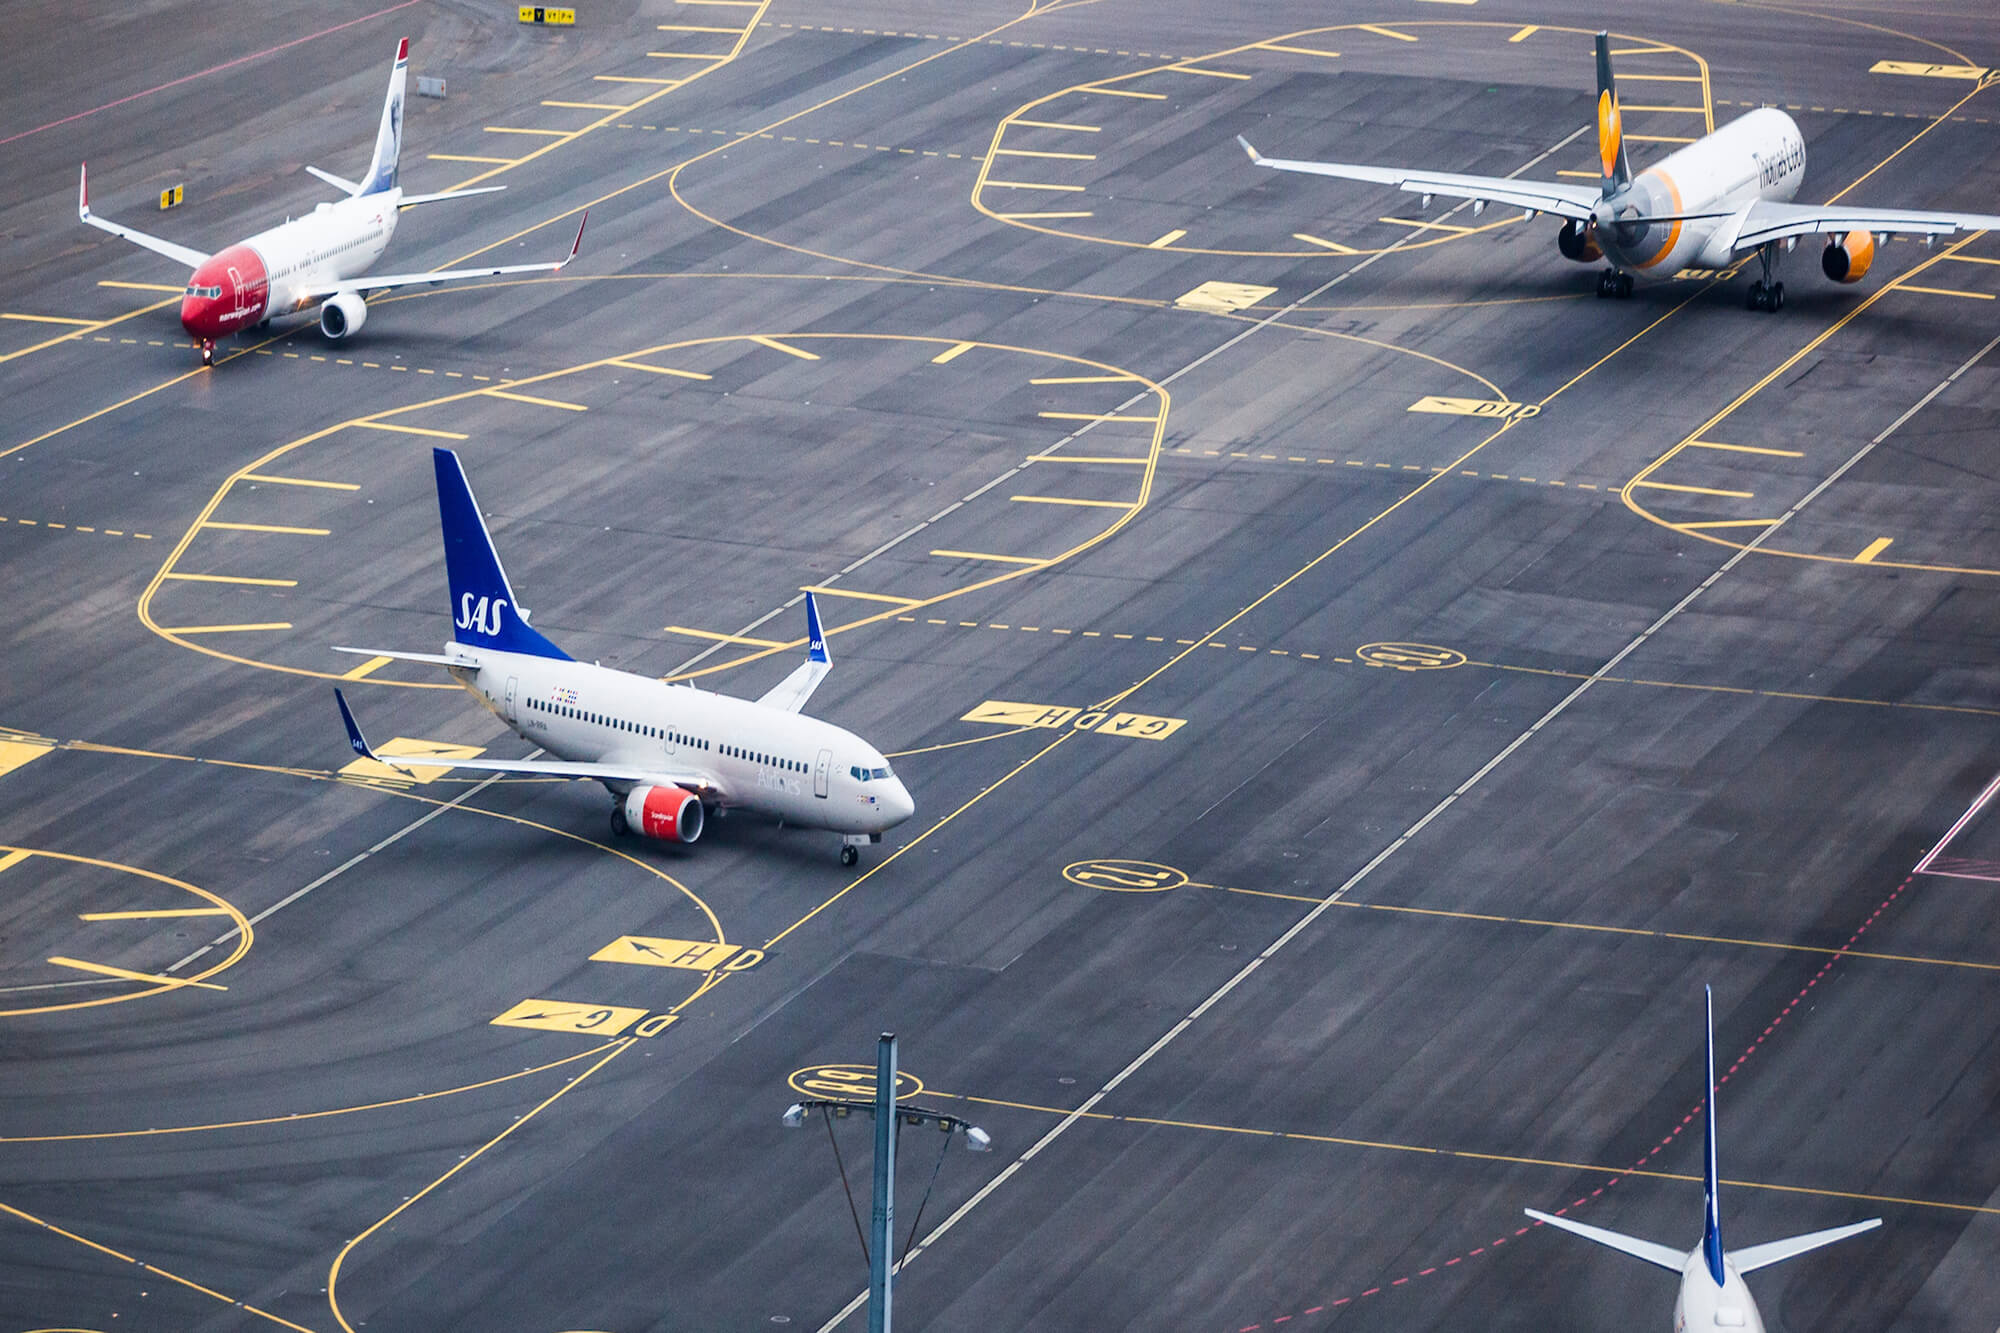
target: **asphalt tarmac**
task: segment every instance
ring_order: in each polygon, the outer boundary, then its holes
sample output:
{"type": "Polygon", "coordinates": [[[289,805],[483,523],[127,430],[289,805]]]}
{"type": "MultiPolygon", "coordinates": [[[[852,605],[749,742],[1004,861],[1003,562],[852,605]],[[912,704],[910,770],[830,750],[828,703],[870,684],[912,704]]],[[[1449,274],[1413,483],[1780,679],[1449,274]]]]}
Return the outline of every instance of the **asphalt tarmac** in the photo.
{"type": "MultiPolygon", "coordinates": [[[[2000,242],[1885,245],[1862,283],[1828,283],[1809,244],[1785,261],[1782,313],[1743,308],[1755,263],[1602,300],[1541,220],[1252,167],[1237,148],[1498,174],[1593,172],[1591,31],[1550,4],[938,7],[698,0],[581,7],[574,28],[521,26],[509,6],[276,3],[217,14],[177,0],[139,9],[29,4],[0,60],[0,605],[8,621],[0,686],[0,1329],[858,1330],[866,1272],[841,1176],[866,1189],[866,1120],[783,1129],[791,1101],[863,1088],[877,1033],[896,1031],[913,1100],[984,1126],[994,1153],[904,1132],[898,1325],[932,1330],[1625,1329],[1666,1323],[1674,1280],[1522,1217],[1530,1206],[1682,1246],[1700,1235],[1701,986],[1716,991],[1725,1241],[1734,1247],[1880,1215],[1882,1229],[1749,1279],[1772,1329],[1988,1330],[2000,1323],[2000,818],[1988,810],[2000,764],[2000,242]],[[428,453],[458,448],[535,625],[578,657],[754,697],[802,652],[802,588],[820,588],[836,666],[811,708],[890,752],[919,812],[846,872],[833,837],[730,817],[686,850],[612,839],[601,789],[351,767],[330,692],[342,683],[373,737],[526,755],[496,718],[420,667],[333,654],[334,643],[430,652],[449,634],[428,453]],[[405,187],[506,184],[506,193],[406,213],[383,265],[399,270],[557,258],[589,208],[583,255],[561,276],[397,292],[337,345],[310,326],[235,339],[205,371],[174,316],[184,272],[74,220],[76,164],[88,159],[97,213],[209,251],[329,197],[301,168],[362,169],[396,39],[450,95],[408,103],[405,187]]],[[[1993,19],[1914,5],[1802,11],[1669,0],[1613,41],[1639,163],[1757,104],[1788,107],[1810,151],[1803,199],[1990,210],[2000,201],[1993,19]]]]}

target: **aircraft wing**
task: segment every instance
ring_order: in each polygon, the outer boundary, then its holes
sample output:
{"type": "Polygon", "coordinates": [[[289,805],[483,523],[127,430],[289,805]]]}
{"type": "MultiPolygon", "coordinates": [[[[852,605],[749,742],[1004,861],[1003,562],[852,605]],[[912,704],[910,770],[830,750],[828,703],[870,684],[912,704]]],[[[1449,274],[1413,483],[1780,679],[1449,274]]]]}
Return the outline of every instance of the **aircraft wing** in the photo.
{"type": "Polygon", "coordinates": [[[775,687],[759,698],[758,704],[794,713],[800,712],[812,694],[832,668],[813,594],[806,593],[808,627],[808,652],[806,660],[775,687]]]}
{"type": "Polygon", "coordinates": [[[1479,200],[1548,213],[1582,222],[1590,218],[1592,207],[1601,200],[1601,187],[1363,165],[1263,158],[1246,139],[1238,135],[1238,141],[1256,166],[1393,186],[1407,192],[1479,200]]]}
{"type": "Polygon", "coordinates": [[[1964,213],[1826,205],[1799,205],[1760,201],[1750,205],[1731,245],[1739,253],[1782,238],[1814,234],[1860,231],[1938,236],[1963,231],[2000,229],[2000,216],[1964,213]]]}
{"type": "Polygon", "coordinates": [[[1688,1260],[1688,1252],[1601,1228],[1594,1227],[1532,1209],[1524,1209],[1527,1215],[1547,1225],[1567,1231],[1644,1261],[1677,1273],[1682,1271],[1688,1260]]]}
{"type": "Polygon", "coordinates": [[[560,261],[526,264],[402,274],[366,275],[305,289],[304,296],[322,299],[344,292],[364,293],[388,290],[404,286],[443,283],[521,273],[560,271],[576,258],[588,216],[585,212],[570,253],[560,261]]]}
{"type": "Polygon", "coordinates": [[[358,756],[399,769],[427,767],[593,780],[638,782],[661,786],[680,786],[699,791],[718,790],[718,785],[710,775],[692,769],[678,770],[647,766],[563,761],[469,759],[440,754],[378,754],[368,745],[340,689],[334,690],[351,747],[358,756]]]}
{"type": "Polygon", "coordinates": [[[121,225],[94,215],[87,204],[87,164],[80,168],[78,213],[81,221],[98,229],[120,237],[149,250],[175,260],[192,271],[208,261],[209,255],[121,225]]]}
{"type": "Polygon", "coordinates": [[[1729,1252],[1728,1258],[1739,1274],[1745,1274],[1849,1237],[1881,1226],[1881,1218],[1866,1221],[1729,1252]]]}

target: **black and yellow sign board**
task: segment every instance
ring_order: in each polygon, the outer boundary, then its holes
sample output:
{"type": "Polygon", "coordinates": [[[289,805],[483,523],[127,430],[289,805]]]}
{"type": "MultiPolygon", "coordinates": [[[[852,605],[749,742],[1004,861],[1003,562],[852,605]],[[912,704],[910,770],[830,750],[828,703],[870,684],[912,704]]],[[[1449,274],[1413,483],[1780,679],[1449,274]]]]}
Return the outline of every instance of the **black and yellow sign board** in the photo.
{"type": "Polygon", "coordinates": [[[1880,60],[1870,67],[1870,73],[1940,78],[1975,81],[1985,77],[1990,71],[1985,67],[1906,61],[1880,60]]]}
{"type": "MultiPolygon", "coordinates": [[[[794,1091],[805,1097],[870,1101],[876,1094],[876,1072],[874,1066],[858,1064],[824,1064],[807,1067],[793,1072],[786,1081],[794,1091]]],[[[924,1091],[924,1084],[915,1075],[899,1070],[896,1077],[896,1100],[906,1100],[924,1091]]]]}
{"type": "Polygon", "coordinates": [[[163,211],[182,203],[184,196],[184,184],[177,184],[169,188],[161,190],[159,198],[159,207],[163,211]]]}
{"type": "Polygon", "coordinates": [[[534,6],[519,6],[518,11],[518,19],[520,23],[563,26],[574,25],[576,21],[576,11],[572,8],[565,8],[534,6]]]}
{"type": "Polygon", "coordinates": [[[527,999],[514,1006],[491,1021],[492,1025],[518,1027],[607,1037],[619,1035],[648,1013],[645,1008],[527,999]]]}
{"type": "Polygon", "coordinates": [[[1162,740],[1186,725],[1186,719],[1156,716],[1132,712],[1081,709],[1073,707],[995,700],[983,702],[963,716],[960,720],[1006,726],[1052,729],[1069,728],[1131,738],[1162,740]]]}
{"type": "Polygon", "coordinates": [[[1407,408],[1408,412],[1470,416],[1493,420],[1522,419],[1539,414],[1540,406],[1502,400],[1487,400],[1471,398],[1442,396],[1424,396],[1407,408]]]}
{"type": "Polygon", "coordinates": [[[623,936],[592,954],[591,960],[690,970],[706,972],[716,970],[739,971],[755,966],[765,957],[762,951],[724,943],[694,941],[649,937],[623,936]]]}

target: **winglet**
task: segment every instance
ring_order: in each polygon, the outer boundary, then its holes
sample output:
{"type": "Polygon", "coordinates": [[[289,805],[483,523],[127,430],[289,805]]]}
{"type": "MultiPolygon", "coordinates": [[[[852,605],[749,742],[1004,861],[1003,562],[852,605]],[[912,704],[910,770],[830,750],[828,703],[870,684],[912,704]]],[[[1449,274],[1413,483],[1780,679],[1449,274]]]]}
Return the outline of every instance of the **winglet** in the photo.
{"type": "Polygon", "coordinates": [[[807,592],[805,601],[808,627],[808,661],[830,665],[830,656],[827,649],[814,594],[807,592]]]}
{"type": "Polygon", "coordinates": [[[1719,1288],[1725,1284],[1724,1253],[1719,1224],[1719,1172],[1718,1167],[1713,1007],[1712,989],[1705,984],[1706,1032],[1706,1069],[1704,1187],[1704,1228],[1702,1250],[1708,1271],[1719,1288]]]}
{"type": "Polygon", "coordinates": [[[580,250],[581,242],[588,219],[588,210],[586,209],[582,216],[576,236],[569,254],[558,267],[558,271],[576,258],[580,250]]]}
{"type": "Polygon", "coordinates": [[[82,163],[80,167],[78,212],[80,221],[88,221],[91,216],[88,203],[87,182],[87,163],[82,163]]]}
{"type": "Polygon", "coordinates": [[[336,686],[334,692],[351,748],[359,757],[380,761],[368,744],[341,690],[336,686]]]}
{"type": "Polygon", "coordinates": [[[1236,140],[1254,164],[1262,165],[1264,160],[1245,136],[1237,135],[1236,140]]]}

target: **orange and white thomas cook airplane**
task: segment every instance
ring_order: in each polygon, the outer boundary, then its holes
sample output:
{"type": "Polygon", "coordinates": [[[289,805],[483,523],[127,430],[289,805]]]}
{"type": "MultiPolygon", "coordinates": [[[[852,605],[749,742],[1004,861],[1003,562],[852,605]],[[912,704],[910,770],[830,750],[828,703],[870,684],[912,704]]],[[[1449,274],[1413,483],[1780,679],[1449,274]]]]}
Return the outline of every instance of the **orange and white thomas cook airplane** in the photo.
{"type": "Polygon", "coordinates": [[[202,364],[212,366],[216,339],[317,306],[320,329],[329,340],[341,340],[360,330],[368,314],[363,294],[401,287],[561,269],[576,257],[582,236],[582,225],[567,257],[555,262],[363,277],[391,241],[400,209],[498,191],[498,186],[429,194],[404,194],[397,183],[409,45],[407,37],[399,42],[371,163],[362,183],[352,182],[308,165],[311,174],[347,193],[345,200],[318,203],[314,211],[209,255],[98,217],[88,207],[87,166],[80,171],[79,216],[83,222],[174,260],[194,270],[183,293],[180,315],[183,328],[200,343],[202,364]]]}
{"type": "Polygon", "coordinates": [[[1475,216],[1488,203],[1525,208],[1529,219],[1544,211],[1565,219],[1557,239],[1562,256],[1578,262],[1610,261],[1598,284],[1598,296],[1630,296],[1635,273],[1662,280],[1689,268],[1724,269],[1753,251],[1761,263],[1761,277],[1748,292],[1748,308],[1775,311],[1784,304],[1784,284],[1773,280],[1778,260],[1808,234],[1827,237],[1820,268],[1834,282],[1855,283],[1868,273],[1878,243],[1893,233],[1935,236],[2000,227],[2000,215],[1791,203],[1802,181],[1806,157],[1803,136],[1793,119],[1775,107],[1752,110],[1635,175],[1627,158],[1606,32],[1596,35],[1598,143],[1602,178],[1600,187],[1385,167],[1263,158],[1241,135],[1238,141],[1258,166],[1394,186],[1420,195],[1427,206],[1433,195],[1472,200],[1475,216]]]}

